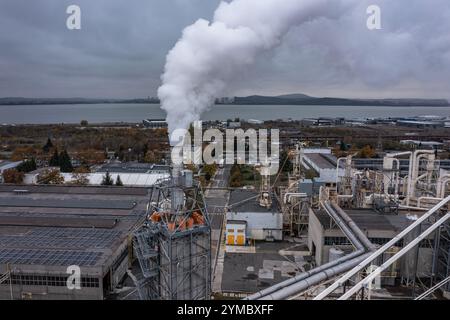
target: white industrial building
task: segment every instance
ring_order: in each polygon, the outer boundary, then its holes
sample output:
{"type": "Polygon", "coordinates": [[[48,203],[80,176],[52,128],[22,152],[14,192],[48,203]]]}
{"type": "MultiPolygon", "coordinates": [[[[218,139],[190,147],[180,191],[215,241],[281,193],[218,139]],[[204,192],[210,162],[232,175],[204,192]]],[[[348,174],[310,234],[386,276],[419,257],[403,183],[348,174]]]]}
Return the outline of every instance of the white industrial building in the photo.
{"type": "Polygon", "coordinates": [[[270,241],[283,239],[283,219],[282,214],[277,205],[277,201],[273,199],[272,204],[270,208],[260,206],[258,197],[260,192],[249,190],[232,190],[230,197],[230,209],[227,213],[227,224],[230,220],[234,223],[239,222],[246,222],[246,238],[253,240],[266,240],[270,241]]]}
{"type": "MultiPolygon", "coordinates": [[[[159,180],[166,179],[170,176],[169,171],[169,166],[129,162],[131,163],[112,163],[104,165],[94,169],[95,172],[85,174],[85,176],[88,181],[88,185],[101,185],[104,177],[108,171],[113,181],[116,182],[119,175],[124,186],[143,187],[154,186],[159,180]]],[[[42,168],[26,174],[24,180],[24,184],[38,184],[38,178],[42,171],[50,168],[42,168]]],[[[71,184],[74,180],[72,173],[61,173],[64,179],[64,183],[71,184]]]]}
{"type": "MultiPolygon", "coordinates": [[[[303,153],[301,163],[305,168],[314,170],[320,177],[321,181],[326,182],[336,182],[337,176],[337,160],[335,156],[331,154],[331,149],[327,148],[305,148],[301,150],[303,153]]],[[[344,170],[339,170],[339,176],[344,176],[344,170]]]]}

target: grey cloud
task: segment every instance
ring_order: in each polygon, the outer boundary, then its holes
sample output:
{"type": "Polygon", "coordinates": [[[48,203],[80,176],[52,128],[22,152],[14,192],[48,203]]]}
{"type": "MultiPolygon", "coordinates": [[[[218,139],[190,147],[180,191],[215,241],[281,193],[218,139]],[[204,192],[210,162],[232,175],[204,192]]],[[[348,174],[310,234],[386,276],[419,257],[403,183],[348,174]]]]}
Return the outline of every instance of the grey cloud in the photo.
{"type": "MultiPolygon", "coordinates": [[[[211,19],[220,0],[57,0],[0,0],[0,96],[59,97],[85,96],[90,97],[141,97],[156,94],[166,55],[180,37],[183,28],[200,18],[211,19]],[[82,9],[82,31],[70,31],[65,28],[66,8],[70,4],[78,4],[82,9]]],[[[450,97],[450,6],[448,0],[364,0],[337,20],[320,19],[291,30],[279,47],[260,56],[255,65],[244,70],[230,85],[226,93],[230,95],[259,94],[272,94],[299,92],[322,96],[377,97],[450,97]],[[369,4],[379,4],[382,9],[382,31],[369,31],[365,28],[366,15],[365,10],[369,4]]]]}

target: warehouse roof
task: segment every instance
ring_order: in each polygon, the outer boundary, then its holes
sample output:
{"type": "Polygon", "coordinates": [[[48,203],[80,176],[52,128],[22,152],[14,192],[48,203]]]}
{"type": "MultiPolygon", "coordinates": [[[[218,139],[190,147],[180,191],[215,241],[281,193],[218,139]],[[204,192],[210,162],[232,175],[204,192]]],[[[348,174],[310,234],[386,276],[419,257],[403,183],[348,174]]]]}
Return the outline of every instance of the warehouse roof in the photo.
{"type": "Polygon", "coordinates": [[[73,264],[86,267],[98,267],[102,270],[110,264],[116,251],[126,242],[129,235],[134,226],[145,218],[148,199],[147,190],[136,188],[102,187],[39,186],[28,186],[0,185],[0,269],[4,269],[4,264],[20,265],[20,269],[33,268],[40,270],[46,270],[50,267],[66,267],[73,264]]]}
{"type": "Polygon", "coordinates": [[[231,193],[229,202],[229,206],[231,206],[231,211],[238,212],[278,212],[278,203],[274,195],[272,198],[272,205],[269,209],[265,207],[260,206],[259,201],[259,192],[254,190],[235,189],[231,193]]]}
{"type": "MultiPolygon", "coordinates": [[[[398,232],[406,228],[411,222],[407,217],[408,216],[402,214],[398,215],[383,215],[373,210],[369,209],[360,209],[356,210],[344,210],[354,222],[363,230],[381,230],[394,231],[398,232]]],[[[330,229],[330,217],[325,211],[319,210],[313,210],[314,213],[318,219],[323,228],[327,230],[330,229]]],[[[338,228],[334,223],[332,229],[336,229],[338,228]]]]}
{"type": "Polygon", "coordinates": [[[334,160],[334,156],[326,154],[318,153],[309,153],[304,155],[305,158],[307,158],[317,166],[322,169],[336,169],[336,163],[334,160]]]}
{"type": "Polygon", "coordinates": [[[170,173],[170,166],[166,165],[160,165],[149,163],[144,163],[130,162],[120,163],[117,162],[105,164],[99,167],[95,172],[102,172],[104,173],[108,171],[111,173],[170,173]]]}

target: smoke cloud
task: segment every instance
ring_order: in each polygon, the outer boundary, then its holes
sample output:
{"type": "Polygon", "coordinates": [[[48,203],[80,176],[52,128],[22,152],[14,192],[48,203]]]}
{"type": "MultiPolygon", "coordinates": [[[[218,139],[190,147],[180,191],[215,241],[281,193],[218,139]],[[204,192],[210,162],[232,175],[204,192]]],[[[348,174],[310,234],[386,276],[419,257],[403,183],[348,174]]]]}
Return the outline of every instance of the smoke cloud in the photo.
{"type": "Polygon", "coordinates": [[[252,64],[259,55],[278,46],[291,28],[321,18],[338,18],[353,1],[329,0],[235,0],[229,3],[223,1],[215,12],[212,22],[202,19],[185,28],[181,38],[167,56],[165,71],[162,77],[163,83],[158,92],[162,107],[167,113],[167,118],[170,134],[177,129],[187,129],[190,123],[200,119],[201,114],[214,104],[214,100],[222,94],[231,80],[238,77],[242,69],[252,64]]]}

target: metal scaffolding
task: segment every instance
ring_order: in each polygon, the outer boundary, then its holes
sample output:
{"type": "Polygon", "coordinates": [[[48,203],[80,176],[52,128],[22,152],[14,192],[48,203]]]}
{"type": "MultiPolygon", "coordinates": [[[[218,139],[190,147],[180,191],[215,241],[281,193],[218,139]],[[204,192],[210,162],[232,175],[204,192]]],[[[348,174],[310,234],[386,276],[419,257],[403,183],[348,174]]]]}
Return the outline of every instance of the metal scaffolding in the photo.
{"type": "Polygon", "coordinates": [[[199,185],[191,181],[178,182],[176,178],[153,187],[151,194],[151,205],[147,222],[135,232],[133,241],[136,255],[142,271],[143,279],[135,281],[140,295],[141,299],[162,300],[202,300],[210,298],[211,290],[211,243],[210,227],[202,191],[199,185]]]}

